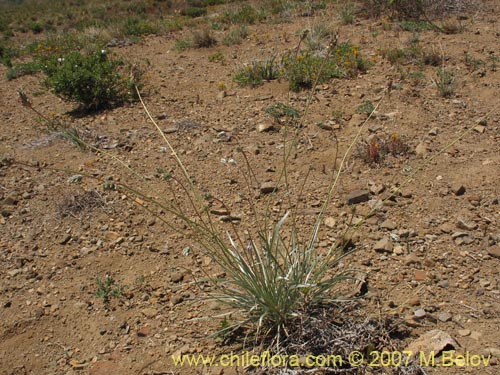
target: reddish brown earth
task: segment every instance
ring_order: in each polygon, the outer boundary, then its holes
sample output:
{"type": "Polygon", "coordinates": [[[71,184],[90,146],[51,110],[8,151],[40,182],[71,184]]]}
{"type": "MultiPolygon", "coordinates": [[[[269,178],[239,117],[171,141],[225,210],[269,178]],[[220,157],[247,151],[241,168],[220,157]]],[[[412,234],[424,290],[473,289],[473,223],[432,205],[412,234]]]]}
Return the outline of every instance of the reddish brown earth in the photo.
{"type": "MultiPolygon", "coordinates": [[[[357,157],[350,158],[327,215],[337,220],[334,228],[324,227],[319,244],[325,248],[337,239],[351,219],[351,209],[346,203],[346,195],[357,189],[369,189],[371,184],[385,186],[385,192],[370,193],[370,199],[384,199],[392,188],[406,182],[409,174],[426,164],[402,190],[357,231],[357,250],[350,265],[366,272],[369,286],[365,304],[366,314],[397,316],[411,328],[410,342],[431,329],[440,329],[455,337],[461,346],[458,351],[482,354],[493,351],[491,366],[484,368],[429,368],[431,374],[497,374],[500,368],[500,285],[500,110],[499,106],[500,74],[488,57],[500,55],[500,31],[497,2],[490,1],[478,12],[466,16],[464,32],[448,35],[432,31],[420,32],[421,46],[443,50],[446,67],[458,71],[459,85],[455,95],[448,99],[440,97],[433,82],[435,67],[425,67],[425,77],[419,84],[403,78],[394,66],[376,53],[380,48],[402,46],[413,36],[410,32],[383,29],[381,21],[363,19],[353,25],[340,25],[332,8],[325,15],[294,19],[293,23],[250,26],[251,35],[242,45],[178,52],[173,49],[177,36],[149,37],[134,46],[113,49],[119,55],[147,64],[145,101],[162,129],[171,129],[179,120],[188,119],[197,124],[167,135],[198,185],[220,199],[242,220],[238,226],[252,228],[253,219],[247,204],[240,197],[248,192],[238,166],[245,167],[236,147],[244,147],[259,181],[272,181],[281,167],[284,127],[274,132],[257,132],[257,125],[272,122],[263,110],[275,102],[287,102],[303,110],[310,93],[289,93],[287,82],[269,82],[255,89],[237,87],[231,79],[241,64],[295,47],[297,32],[325,19],[338,23],[340,40],[360,44],[363,55],[375,61],[367,73],[350,80],[335,80],[318,88],[301,128],[296,154],[288,165],[291,183],[298,186],[309,168],[311,172],[304,190],[302,225],[311,224],[325,195],[335,163],[337,139],[341,156],[356,134],[363,119],[355,110],[365,99],[381,104],[361,135],[399,133],[414,150],[405,157],[388,159],[383,166],[369,166],[357,157]],[[393,233],[393,251],[378,252],[373,249],[377,241],[393,233]],[[463,51],[487,63],[474,72],[466,67],[463,51]],[[430,159],[465,130],[475,127],[484,116],[485,121],[440,155],[430,159]],[[225,55],[225,64],[209,62],[208,56],[218,51],[225,55]],[[410,319],[417,309],[424,309],[427,315],[420,320],[410,319]],[[219,95],[219,82],[225,82],[227,95],[219,95]],[[317,121],[330,125],[333,130],[319,129],[317,121]],[[466,189],[460,196],[453,191],[460,185],[466,189]],[[336,119],[332,112],[342,110],[342,118],[336,119]],[[237,164],[221,163],[233,157],[237,164]],[[392,79],[390,96],[385,90],[392,79]]],[[[79,151],[71,143],[42,133],[34,115],[19,105],[16,90],[23,88],[41,112],[62,114],[74,108],[46,92],[39,95],[41,76],[29,76],[0,85],[1,129],[0,155],[14,159],[0,168],[0,192],[2,215],[0,219],[0,374],[192,374],[195,369],[173,367],[169,356],[175,352],[222,353],[232,349],[209,337],[219,326],[219,308],[191,281],[220,271],[194,248],[187,256],[182,252],[192,241],[176,234],[122,193],[102,189],[106,176],[168,200],[168,192],[157,173],[157,168],[176,169],[170,154],[160,151],[164,144],[138,103],[80,118],[66,117],[66,121],[103,139],[100,143],[146,178],[140,181],[106,155],[79,151]],[[72,196],[96,190],[105,202],[104,206],[62,217],[72,196]],[[109,275],[126,288],[120,298],[112,298],[108,309],[96,295],[96,279],[109,275]],[[68,183],[68,177],[76,173],[89,174],[78,183],[68,183]]],[[[354,222],[369,211],[369,201],[355,205],[354,222]]],[[[222,373],[220,368],[200,369],[197,373],[222,373]]],[[[223,369],[224,374],[236,373],[242,369],[223,369]]],[[[160,217],[172,219],[151,206],[160,217]]]]}

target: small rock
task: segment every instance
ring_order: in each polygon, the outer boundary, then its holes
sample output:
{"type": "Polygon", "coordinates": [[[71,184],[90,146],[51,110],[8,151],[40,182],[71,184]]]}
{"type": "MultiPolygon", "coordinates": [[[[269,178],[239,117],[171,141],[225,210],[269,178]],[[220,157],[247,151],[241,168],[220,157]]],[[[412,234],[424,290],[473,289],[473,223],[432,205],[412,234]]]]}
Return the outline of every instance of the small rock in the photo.
{"type": "Polygon", "coordinates": [[[184,299],[182,296],[178,295],[174,295],[170,300],[170,303],[171,301],[172,305],[176,305],[182,303],[184,299]]]}
{"type": "Polygon", "coordinates": [[[425,281],[427,278],[427,273],[425,271],[421,270],[416,270],[415,273],[415,280],[418,281],[425,281]]]}
{"type": "Polygon", "coordinates": [[[475,131],[481,134],[485,132],[486,130],[486,126],[481,125],[477,125],[474,127],[474,131],[475,131]]]}
{"type": "Polygon", "coordinates": [[[328,228],[332,229],[336,228],[337,224],[336,220],[332,217],[327,217],[325,220],[325,224],[328,228]]]}
{"type": "Polygon", "coordinates": [[[427,332],[421,336],[415,341],[411,343],[406,349],[407,350],[416,353],[422,352],[429,353],[434,352],[435,355],[437,355],[443,350],[448,347],[452,349],[459,346],[455,339],[454,339],[447,333],[443,331],[439,330],[432,330],[427,332]]]}
{"type": "Polygon", "coordinates": [[[142,310],[142,314],[148,318],[151,319],[157,316],[158,312],[155,308],[153,308],[149,307],[142,310]]]}
{"type": "Polygon", "coordinates": [[[277,191],[278,189],[275,183],[273,182],[264,182],[260,187],[260,192],[263,194],[268,194],[277,191]]]}
{"type": "Polygon", "coordinates": [[[257,125],[257,131],[261,133],[264,132],[269,132],[275,130],[274,125],[271,123],[261,123],[257,125]]]}
{"type": "Polygon", "coordinates": [[[421,308],[422,309],[418,309],[414,311],[414,314],[415,318],[420,319],[424,318],[427,314],[425,310],[421,308]]]}
{"type": "Polygon", "coordinates": [[[403,247],[399,245],[398,245],[394,247],[393,252],[396,255],[403,255],[404,253],[403,247]]]}
{"type": "Polygon", "coordinates": [[[436,127],[432,129],[428,132],[429,135],[434,136],[438,135],[439,129],[436,127]]]}
{"type": "Polygon", "coordinates": [[[22,273],[22,269],[20,267],[19,269],[15,269],[7,272],[7,273],[10,277],[14,277],[21,273],[22,273]]]}
{"type": "Polygon", "coordinates": [[[368,201],[370,192],[367,190],[355,190],[348,194],[346,198],[348,204],[352,205],[368,201]]]}
{"type": "Polygon", "coordinates": [[[401,196],[404,198],[412,198],[412,191],[410,189],[406,188],[402,190],[401,191],[401,196]]]}
{"type": "Polygon", "coordinates": [[[458,335],[462,337],[469,336],[471,333],[472,332],[468,329],[462,329],[457,331],[458,335]]]}
{"type": "Polygon", "coordinates": [[[495,258],[500,259],[500,247],[495,247],[497,248],[491,248],[487,250],[487,252],[490,256],[495,258]]]}
{"type": "Polygon", "coordinates": [[[210,213],[217,216],[222,216],[229,215],[230,213],[228,209],[224,207],[220,207],[222,208],[214,208],[210,210],[210,213]]]}
{"type": "Polygon", "coordinates": [[[444,312],[443,313],[439,313],[437,317],[441,322],[448,322],[452,320],[452,318],[451,314],[444,312]]]}
{"type": "Polygon", "coordinates": [[[452,185],[451,190],[456,196],[460,196],[464,194],[466,192],[466,188],[461,184],[459,183],[455,183],[457,184],[452,185]]]}
{"type": "Polygon", "coordinates": [[[451,233],[454,229],[453,225],[449,223],[444,223],[439,226],[440,231],[444,233],[451,233]]]}
{"type": "Polygon", "coordinates": [[[59,244],[64,245],[68,243],[71,239],[71,235],[67,234],[69,235],[66,235],[63,239],[59,241],[59,244]]]}
{"type": "Polygon", "coordinates": [[[478,225],[475,223],[467,222],[461,219],[459,219],[456,224],[457,228],[464,230],[468,230],[471,231],[477,229],[478,225]]]}
{"type": "Polygon", "coordinates": [[[389,220],[385,220],[384,222],[380,224],[380,227],[383,229],[392,230],[396,229],[397,225],[393,221],[389,220]]]}
{"type": "Polygon", "coordinates": [[[440,282],[439,280],[438,286],[442,288],[444,288],[444,289],[449,287],[449,281],[447,280],[441,280],[440,282]]]}
{"type": "Polygon", "coordinates": [[[373,184],[375,185],[371,185],[369,189],[372,194],[376,195],[380,194],[385,191],[385,186],[382,184],[373,184]]]}
{"type": "Polygon", "coordinates": [[[416,155],[419,156],[423,157],[427,155],[427,145],[426,147],[425,143],[420,143],[416,146],[415,151],[416,155]]]}
{"type": "Polygon", "coordinates": [[[409,304],[412,306],[416,306],[420,305],[420,298],[417,296],[412,297],[409,301],[409,304]]]}
{"type": "Polygon", "coordinates": [[[404,262],[405,265],[418,264],[422,263],[418,256],[414,253],[410,253],[405,257],[403,262],[404,262]]]}
{"type": "Polygon", "coordinates": [[[378,252],[392,252],[393,250],[393,245],[391,239],[388,237],[384,237],[378,241],[374,246],[374,250],[378,252]]]}
{"type": "Polygon", "coordinates": [[[170,277],[172,282],[174,283],[178,283],[182,281],[184,278],[184,274],[181,272],[173,272],[170,277]]]}

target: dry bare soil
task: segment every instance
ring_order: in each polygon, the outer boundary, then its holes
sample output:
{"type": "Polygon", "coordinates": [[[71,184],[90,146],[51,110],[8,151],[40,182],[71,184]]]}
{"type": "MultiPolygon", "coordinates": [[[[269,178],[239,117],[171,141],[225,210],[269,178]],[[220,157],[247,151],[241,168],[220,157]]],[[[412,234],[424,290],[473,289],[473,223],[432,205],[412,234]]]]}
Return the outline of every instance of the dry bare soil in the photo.
{"type": "MultiPolygon", "coordinates": [[[[431,329],[444,330],[459,341],[458,353],[493,354],[490,367],[427,368],[430,374],[497,374],[500,368],[500,202],[500,71],[500,31],[498,1],[485,1],[477,11],[450,15],[451,23],[461,17],[462,31],[453,35],[431,30],[418,33],[420,46],[438,52],[445,67],[457,72],[457,91],[449,98],[440,97],[435,85],[436,67],[425,65],[419,78],[408,75],[377,51],[407,46],[414,34],[380,19],[357,18],[354,24],[344,25],[337,19],[338,7],[331,5],[324,11],[286,23],[249,25],[250,35],[239,45],[175,51],[175,42],[190,30],[159,36],[147,36],[134,45],[111,48],[114,53],[146,66],[144,100],[202,190],[221,200],[239,220],[236,226],[252,228],[253,218],[245,197],[249,193],[241,171],[246,168],[237,147],[244,148],[259,182],[274,181],[282,166],[285,125],[274,124],[264,109],[279,101],[303,110],[311,99],[307,115],[302,118],[297,147],[287,169],[292,185],[299,186],[310,169],[301,202],[301,226],[311,225],[327,190],[332,172],[338,165],[335,154],[343,155],[367,115],[355,110],[367,100],[380,105],[363,130],[362,138],[398,134],[411,146],[408,153],[371,166],[354,153],[347,163],[327,215],[329,225],[322,229],[319,246],[326,248],[337,240],[347,226],[362,219],[377,200],[384,200],[395,187],[407,184],[357,230],[355,241],[357,250],[347,263],[365,273],[369,289],[360,302],[366,316],[392,316],[409,330],[405,345],[431,329]],[[243,64],[297,47],[299,32],[321,22],[333,23],[341,40],[360,45],[361,53],[373,63],[366,73],[351,79],[335,80],[319,85],[316,91],[289,92],[287,81],[266,82],[257,88],[236,86],[232,77],[243,64]],[[347,195],[360,188],[369,190],[369,201],[347,205],[347,195]],[[465,130],[474,128],[440,155],[432,158],[465,130]],[[225,56],[223,63],[207,59],[217,51],[225,56]],[[463,53],[485,62],[472,67],[463,53]],[[409,182],[407,177],[426,164],[409,182]]],[[[220,306],[204,298],[209,287],[200,288],[193,280],[221,272],[193,243],[165,226],[157,217],[182,225],[148,203],[149,213],[122,192],[103,189],[104,181],[111,175],[114,182],[133,186],[157,197],[170,199],[161,173],[176,170],[174,160],[138,102],[78,118],[67,113],[75,107],[40,89],[41,74],[0,83],[0,153],[5,158],[0,170],[0,315],[0,374],[143,374],[240,373],[243,368],[174,368],[170,356],[174,353],[223,353],[242,348],[209,337],[220,327],[220,306]],[[35,116],[18,103],[17,90],[21,88],[32,98],[35,107],[46,114],[57,114],[89,135],[99,147],[118,157],[144,177],[132,176],[125,167],[104,154],[82,151],[63,139],[43,132],[35,116]],[[103,280],[110,275],[123,290],[106,305],[97,295],[96,279],[103,280]],[[69,176],[83,174],[81,181],[68,182],[69,176]]],[[[258,203],[264,200],[256,185],[252,192],[258,203]]],[[[281,196],[277,195],[272,206],[279,210],[281,196]]]]}

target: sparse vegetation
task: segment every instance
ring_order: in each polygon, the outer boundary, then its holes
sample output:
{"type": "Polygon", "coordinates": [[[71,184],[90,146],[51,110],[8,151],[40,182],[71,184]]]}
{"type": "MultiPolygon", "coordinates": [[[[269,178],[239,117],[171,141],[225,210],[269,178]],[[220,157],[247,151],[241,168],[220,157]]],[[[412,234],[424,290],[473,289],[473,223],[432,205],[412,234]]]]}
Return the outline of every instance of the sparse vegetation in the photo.
{"type": "Polygon", "coordinates": [[[97,278],[96,283],[97,289],[95,294],[97,298],[102,298],[104,305],[108,305],[112,297],[113,298],[120,298],[125,288],[117,283],[112,276],[107,276],[103,279],[97,278]]]}
{"type": "Polygon", "coordinates": [[[372,136],[366,141],[361,143],[358,147],[358,156],[366,163],[372,165],[381,165],[389,155],[396,157],[404,156],[408,154],[410,149],[406,141],[398,134],[394,133],[386,136],[372,136]]]}
{"type": "Polygon", "coordinates": [[[340,12],[339,16],[343,24],[352,24],[354,21],[355,9],[355,5],[351,2],[349,1],[343,5],[340,11],[340,12]]]}
{"type": "Polygon", "coordinates": [[[297,120],[301,117],[300,112],[295,108],[287,104],[283,103],[276,103],[266,108],[265,112],[273,118],[276,123],[280,123],[282,121],[289,122],[293,125],[295,125],[297,120]]]}
{"type": "Polygon", "coordinates": [[[237,44],[241,44],[243,40],[247,38],[249,34],[248,29],[245,25],[241,25],[237,27],[230,30],[224,37],[222,42],[223,44],[228,46],[237,44]]]}
{"type": "Polygon", "coordinates": [[[450,70],[443,68],[439,68],[436,72],[436,77],[434,78],[434,82],[437,88],[439,95],[446,98],[450,97],[454,95],[457,87],[456,73],[450,70]]]}
{"type": "Polygon", "coordinates": [[[247,65],[238,71],[233,80],[241,86],[248,86],[255,87],[261,85],[265,81],[269,81],[274,80],[279,78],[280,74],[280,69],[275,57],[260,61],[255,61],[247,65]]]}
{"type": "Polygon", "coordinates": [[[192,36],[192,45],[196,48],[209,48],[215,46],[217,43],[217,41],[208,28],[205,28],[201,30],[197,30],[193,31],[192,36]]]}

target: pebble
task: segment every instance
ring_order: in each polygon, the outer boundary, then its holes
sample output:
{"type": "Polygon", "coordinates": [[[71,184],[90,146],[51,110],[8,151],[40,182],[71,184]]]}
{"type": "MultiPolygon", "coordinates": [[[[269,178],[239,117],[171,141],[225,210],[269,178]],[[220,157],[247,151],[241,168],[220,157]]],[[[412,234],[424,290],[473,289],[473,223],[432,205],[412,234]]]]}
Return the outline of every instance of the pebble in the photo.
{"type": "Polygon", "coordinates": [[[275,183],[273,182],[265,182],[261,184],[260,188],[260,192],[263,194],[268,194],[277,191],[278,189],[275,183]]]}
{"type": "Polygon", "coordinates": [[[182,302],[183,302],[184,298],[182,296],[178,295],[174,295],[170,300],[170,303],[171,301],[172,305],[176,305],[182,302]]]}
{"type": "Polygon", "coordinates": [[[448,322],[452,320],[452,318],[451,314],[444,312],[443,313],[439,313],[437,317],[441,322],[448,322]]]}
{"type": "Polygon", "coordinates": [[[398,245],[394,247],[393,252],[396,255],[403,255],[404,253],[403,247],[399,245],[398,245]]]}
{"type": "Polygon", "coordinates": [[[409,254],[404,258],[404,264],[407,265],[416,264],[420,264],[421,262],[417,255],[413,253],[409,254]]]}
{"type": "Polygon", "coordinates": [[[416,270],[415,273],[415,280],[418,281],[425,281],[427,278],[427,273],[425,271],[421,270],[416,270]]]}
{"type": "Polygon", "coordinates": [[[442,280],[438,282],[438,286],[442,288],[448,288],[449,286],[449,281],[447,280],[442,280]]]}
{"type": "Polygon", "coordinates": [[[495,258],[500,259],[500,247],[495,247],[497,248],[491,248],[487,250],[488,255],[495,258]]]}
{"type": "Polygon", "coordinates": [[[180,272],[173,272],[170,277],[172,282],[174,283],[178,283],[182,281],[184,278],[184,273],[180,272]]]}
{"type": "Polygon", "coordinates": [[[367,190],[355,190],[348,194],[346,198],[348,204],[352,205],[368,201],[369,199],[370,192],[367,190]]]}
{"type": "Polygon", "coordinates": [[[428,132],[429,135],[434,136],[438,135],[439,129],[436,127],[432,129],[428,132]]]}
{"type": "Polygon", "coordinates": [[[415,318],[420,319],[425,318],[427,314],[425,310],[421,308],[422,309],[418,309],[414,311],[414,314],[415,318]]]}
{"type": "Polygon", "coordinates": [[[384,237],[378,241],[374,246],[374,250],[378,252],[392,252],[393,250],[393,246],[392,242],[389,237],[384,237]]]}
{"type": "Polygon", "coordinates": [[[261,133],[264,132],[269,132],[275,130],[274,125],[271,123],[261,123],[257,125],[257,131],[261,133]]]}
{"type": "Polygon", "coordinates": [[[423,157],[427,155],[427,145],[426,147],[425,143],[420,143],[416,146],[415,151],[416,155],[419,156],[423,157]]]}
{"type": "Polygon", "coordinates": [[[336,220],[332,217],[327,217],[325,220],[325,224],[328,228],[332,229],[336,228],[337,224],[336,220]]]}
{"type": "Polygon", "coordinates": [[[471,231],[477,229],[478,225],[475,223],[473,223],[467,222],[461,219],[459,219],[456,224],[457,228],[464,230],[468,230],[471,231]]]}
{"type": "Polygon", "coordinates": [[[456,196],[460,196],[464,194],[466,191],[466,189],[462,184],[458,183],[457,183],[452,185],[451,190],[456,196]]]}
{"type": "Polygon", "coordinates": [[[149,307],[151,308],[146,308],[142,310],[142,314],[148,318],[153,318],[157,316],[158,312],[155,308],[153,308],[149,307]]]}
{"type": "Polygon", "coordinates": [[[472,332],[468,329],[462,329],[457,331],[458,335],[462,337],[469,336],[471,333],[472,332]]]}
{"type": "Polygon", "coordinates": [[[384,222],[380,224],[380,227],[383,229],[392,230],[396,229],[397,225],[393,221],[389,220],[385,220],[384,222]]]}

